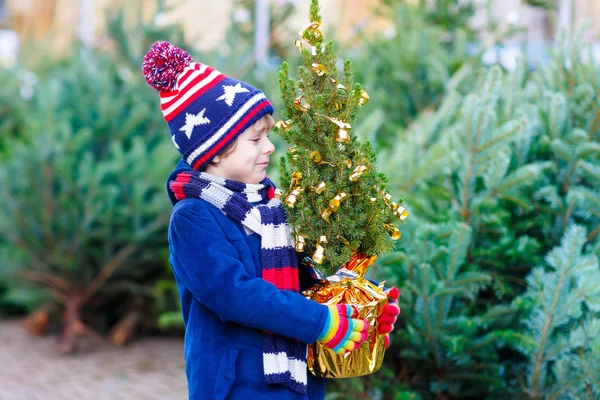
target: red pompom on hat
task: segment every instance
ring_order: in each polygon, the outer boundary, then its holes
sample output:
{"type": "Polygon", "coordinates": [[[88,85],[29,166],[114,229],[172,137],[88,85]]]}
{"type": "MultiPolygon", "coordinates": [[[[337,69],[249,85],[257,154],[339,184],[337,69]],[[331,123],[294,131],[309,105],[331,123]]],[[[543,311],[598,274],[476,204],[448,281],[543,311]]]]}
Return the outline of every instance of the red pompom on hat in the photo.
{"type": "Polygon", "coordinates": [[[149,85],[159,92],[174,90],[176,84],[178,75],[188,66],[194,61],[189,53],[166,41],[159,41],[154,44],[144,57],[142,69],[144,77],[149,85]]]}

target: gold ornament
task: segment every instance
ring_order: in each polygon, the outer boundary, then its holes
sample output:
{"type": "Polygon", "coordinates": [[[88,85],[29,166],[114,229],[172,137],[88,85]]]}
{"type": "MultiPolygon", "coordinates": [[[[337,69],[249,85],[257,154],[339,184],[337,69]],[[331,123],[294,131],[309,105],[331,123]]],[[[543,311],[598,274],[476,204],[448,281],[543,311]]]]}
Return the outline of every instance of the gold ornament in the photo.
{"type": "Polygon", "coordinates": [[[340,128],[349,129],[350,129],[353,127],[349,124],[336,118],[328,117],[329,116],[325,117],[340,128]]]}
{"type": "Polygon", "coordinates": [[[296,237],[296,241],[295,248],[297,252],[304,252],[306,243],[304,237],[300,235],[297,235],[296,237]]]}
{"type": "Polygon", "coordinates": [[[349,196],[344,192],[340,192],[342,193],[337,194],[334,198],[330,200],[329,206],[329,210],[333,212],[337,212],[342,201],[344,200],[349,196]]]}
{"type": "Polygon", "coordinates": [[[325,250],[324,247],[319,244],[317,244],[316,249],[312,257],[313,261],[318,264],[322,264],[325,258],[324,251],[325,250]]]}
{"type": "Polygon", "coordinates": [[[386,224],[385,227],[386,230],[389,235],[393,240],[397,240],[401,237],[401,233],[397,227],[393,225],[386,224]]]}
{"type": "Polygon", "coordinates": [[[288,121],[279,120],[274,126],[285,131],[289,131],[291,127],[292,120],[286,120],[288,121]]]}
{"type": "Polygon", "coordinates": [[[394,215],[402,220],[404,220],[408,217],[409,213],[401,206],[395,202],[391,202],[393,203],[390,203],[390,209],[394,215]]]}
{"type": "Polygon", "coordinates": [[[280,200],[283,194],[282,190],[278,188],[276,190],[275,188],[274,195],[275,193],[275,198],[280,200]]]}
{"type": "Polygon", "coordinates": [[[300,183],[302,179],[302,173],[298,171],[297,171],[292,174],[291,179],[290,187],[297,187],[300,183]]]}
{"type": "Polygon", "coordinates": [[[323,181],[322,180],[314,189],[317,194],[322,194],[325,190],[327,187],[326,183],[323,181]]]}
{"type": "Polygon", "coordinates": [[[370,98],[370,97],[365,90],[361,90],[361,92],[359,101],[358,105],[363,106],[367,103],[370,98]]]}
{"type": "Polygon", "coordinates": [[[326,209],[322,211],[321,215],[324,220],[329,223],[330,223],[329,218],[332,213],[329,209],[326,209]]]}
{"type": "Polygon", "coordinates": [[[366,172],[368,168],[366,166],[362,165],[361,165],[359,166],[358,166],[354,169],[349,178],[351,182],[356,182],[364,172],[366,172]]]}
{"type": "Polygon", "coordinates": [[[340,128],[336,136],[336,141],[340,143],[346,143],[350,141],[351,140],[349,135],[347,131],[343,129],[340,128]]]}
{"type": "Polygon", "coordinates": [[[340,101],[336,101],[335,104],[335,109],[339,111],[343,109],[343,103],[340,101]]]}
{"type": "Polygon", "coordinates": [[[297,146],[291,146],[293,147],[289,147],[288,151],[291,153],[293,153],[297,152],[298,149],[297,146]]]}
{"type": "Polygon", "coordinates": [[[346,159],[346,164],[348,169],[350,169],[352,166],[352,160],[348,159],[347,161],[346,159]]]}
{"type": "Polygon", "coordinates": [[[401,220],[405,220],[409,215],[408,211],[406,210],[401,206],[399,206],[397,210],[393,213],[401,220]]]}
{"type": "Polygon", "coordinates": [[[307,112],[310,107],[310,106],[306,100],[305,100],[303,95],[301,95],[294,99],[294,106],[298,111],[307,112]]]}
{"type": "Polygon", "coordinates": [[[346,91],[346,87],[342,84],[341,83],[337,85],[336,88],[345,92],[346,91]]]}
{"type": "Polygon", "coordinates": [[[308,38],[304,36],[306,32],[313,32],[315,40],[319,41],[322,40],[323,36],[322,32],[320,30],[320,22],[318,21],[314,21],[302,29],[299,33],[301,37],[308,40],[308,38]]]}
{"type": "Polygon", "coordinates": [[[370,200],[372,202],[376,202],[377,200],[377,198],[373,197],[371,197],[370,200]]]}
{"type": "Polygon", "coordinates": [[[323,64],[313,63],[311,66],[312,71],[317,75],[320,76],[327,74],[327,70],[325,66],[323,64]]]}
{"type": "Polygon", "coordinates": [[[294,207],[297,202],[298,197],[301,192],[299,189],[294,189],[286,198],[285,200],[285,204],[289,206],[290,208],[294,208],[294,207]]]}
{"type": "Polygon", "coordinates": [[[293,45],[296,47],[298,47],[300,52],[301,52],[304,46],[303,45],[303,41],[301,40],[294,40],[293,45]]]}
{"type": "Polygon", "coordinates": [[[388,192],[387,194],[384,190],[383,193],[384,200],[387,206],[388,205],[390,204],[390,201],[392,197],[388,192]]]}
{"type": "Polygon", "coordinates": [[[319,239],[319,243],[328,243],[327,236],[325,235],[321,235],[319,239]]]}
{"type": "Polygon", "coordinates": [[[336,141],[342,143],[346,143],[350,141],[350,138],[348,134],[347,129],[351,129],[352,127],[351,125],[340,120],[336,118],[328,117],[329,116],[325,117],[340,128],[338,132],[337,131],[336,141]]]}
{"type": "Polygon", "coordinates": [[[319,151],[313,151],[312,153],[311,151],[310,157],[313,162],[317,164],[321,162],[322,161],[322,157],[319,151]]]}
{"type": "Polygon", "coordinates": [[[337,195],[332,199],[330,201],[329,206],[329,210],[331,210],[333,212],[337,212],[339,209],[340,204],[340,200],[339,195],[337,195]]]}

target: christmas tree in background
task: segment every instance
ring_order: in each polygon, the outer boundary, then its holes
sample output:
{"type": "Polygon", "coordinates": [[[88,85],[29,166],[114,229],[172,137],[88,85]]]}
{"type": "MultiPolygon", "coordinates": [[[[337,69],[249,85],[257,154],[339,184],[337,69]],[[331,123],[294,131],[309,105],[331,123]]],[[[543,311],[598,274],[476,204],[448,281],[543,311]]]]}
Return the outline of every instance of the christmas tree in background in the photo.
{"type": "Polygon", "coordinates": [[[354,83],[349,59],[345,61],[343,78],[339,80],[332,42],[323,40],[318,0],[313,0],[310,9],[310,24],[300,32],[300,39],[294,42],[302,54],[303,64],[298,69],[298,80],[289,78],[287,63],[283,63],[279,76],[281,93],[283,98],[282,121],[277,123],[276,130],[291,146],[282,162],[281,184],[284,191],[281,196],[289,213],[289,220],[296,236],[296,249],[311,257],[317,270],[324,276],[332,275],[355,255],[372,256],[390,251],[393,245],[389,238],[398,239],[401,235],[395,224],[409,215],[386,191],[386,176],[376,171],[376,159],[369,143],[360,143],[353,134],[352,127],[356,111],[370,98],[359,84],[354,83]]]}

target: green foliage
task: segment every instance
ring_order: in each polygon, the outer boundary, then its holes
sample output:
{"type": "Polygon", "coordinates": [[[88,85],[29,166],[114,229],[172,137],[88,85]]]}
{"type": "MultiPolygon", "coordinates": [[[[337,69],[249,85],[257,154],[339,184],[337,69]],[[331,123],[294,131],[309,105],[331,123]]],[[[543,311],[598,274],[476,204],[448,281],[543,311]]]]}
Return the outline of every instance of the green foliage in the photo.
{"type": "Polygon", "coordinates": [[[403,2],[387,1],[380,11],[381,15],[392,20],[392,27],[364,44],[359,51],[356,64],[357,78],[362,81],[371,98],[367,108],[381,113],[379,125],[369,137],[382,147],[394,146],[398,131],[409,126],[422,111],[435,109],[439,105],[448,88],[473,71],[479,64],[480,51],[470,55],[470,43],[474,38],[475,34],[469,26],[469,20],[475,11],[472,3],[455,0],[437,0],[429,5],[422,1],[417,7],[403,2]]]}
{"type": "Polygon", "coordinates": [[[597,398],[600,393],[600,326],[599,322],[600,310],[600,272],[598,256],[584,252],[588,234],[583,227],[572,225],[566,229],[561,244],[550,252],[545,259],[548,268],[536,267],[527,278],[527,291],[515,301],[515,305],[524,314],[521,323],[522,329],[512,334],[507,344],[514,347],[526,356],[526,378],[524,391],[529,398],[560,399],[585,398],[597,398]]]}
{"type": "Polygon", "coordinates": [[[128,80],[120,79],[115,65],[102,57],[83,53],[66,68],[57,70],[47,82],[40,83],[36,95],[37,107],[30,109],[31,120],[24,139],[10,144],[10,151],[0,172],[0,184],[6,196],[0,205],[0,229],[8,245],[19,248],[21,257],[12,265],[23,277],[42,283],[55,294],[56,299],[63,302],[73,294],[84,292],[98,279],[105,268],[120,267],[115,281],[109,281],[111,297],[133,292],[143,293],[139,285],[152,274],[157,244],[163,243],[169,212],[168,202],[164,195],[163,181],[175,161],[170,142],[162,137],[160,114],[152,111],[150,91],[142,98],[141,81],[132,75],[128,80]]]}
{"type": "Polygon", "coordinates": [[[21,136],[27,120],[28,108],[28,104],[37,81],[36,75],[28,71],[19,71],[15,69],[8,69],[0,68],[0,80],[3,84],[0,87],[0,132],[7,133],[0,136],[0,159],[6,152],[7,141],[12,138],[21,136]]]}
{"type": "Polygon", "coordinates": [[[525,0],[526,4],[531,6],[538,7],[546,9],[553,10],[558,8],[558,1],[556,0],[525,0]]]}
{"type": "MultiPolygon", "coordinates": [[[[114,305],[129,303],[131,298],[152,301],[148,286],[162,266],[158,254],[166,245],[166,228],[171,208],[164,192],[164,181],[177,160],[168,136],[164,134],[164,121],[156,105],[156,94],[147,86],[133,61],[87,48],[78,48],[68,60],[49,61],[53,66],[45,65],[28,103],[26,117],[17,112],[10,115],[11,122],[5,122],[2,137],[14,136],[6,141],[7,149],[0,171],[0,186],[4,195],[0,205],[0,225],[3,275],[9,277],[9,291],[13,299],[21,299],[27,308],[34,307],[27,299],[32,298],[45,302],[51,299],[23,295],[40,288],[65,309],[76,308],[84,320],[94,320],[97,328],[105,330],[126,311],[114,305]],[[14,296],[17,286],[21,296],[14,296]]],[[[131,43],[140,38],[131,34],[131,43]]]]}
{"type": "Polygon", "coordinates": [[[600,166],[598,112],[600,70],[587,56],[588,48],[583,44],[581,28],[572,36],[562,35],[551,53],[551,61],[534,71],[527,71],[525,59],[508,75],[496,68],[482,73],[470,93],[449,92],[435,112],[425,111],[407,131],[398,134],[396,148],[380,155],[388,175],[390,193],[403,193],[411,215],[411,223],[403,229],[403,240],[398,243],[398,252],[380,260],[377,269],[381,278],[400,285],[402,294],[400,300],[403,319],[393,337],[400,350],[398,360],[386,361],[386,367],[409,377],[409,389],[416,390],[425,398],[596,398],[597,387],[589,382],[594,376],[597,345],[594,341],[596,304],[597,265],[580,274],[575,265],[584,265],[598,255],[598,170],[600,166]],[[450,258],[450,241],[466,228],[470,233],[465,249],[450,258]],[[545,261],[571,277],[556,287],[557,272],[545,273],[537,267],[545,261]],[[573,249],[572,271],[554,260],[568,248],[573,249]],[[556,303],[553,309],[536,293],[551,293],[556,303]],[[584,246],[588,248],[584,256],[577,256],[584,246]],[[563,238],[563,248],[553,250],[563,238]]]}
{"type": "MultiPolygon", "coordinates": [[[[390,251],[392,244],[385,227],[394,225],[400,219],[392,212],[384,196],[386,179],[384,175],[376,171],[375,155],[368,143],[360,143],[350,129],[357,111],[360,106],[362,87],[353,80],[350,61],[344,62],[344,77],[339,80],[332,41],[325,42],[320,31],[307,29],[302,34],[306,48],[302,49],[303,65],[298,68],[298,79],[294,81],[289,76],[286,62],[282,66],[279,77],[284,107],[282,114],[289,122],[289,130],[281,127],[276,130],[292,147],[282,161],[281,186],[287,189],[283,196],[288,210],[290,225],[294,227],[297,237],[304,237],[306,244],[305,253],[310,256],[320,247],[324,247],[325,262],[313,255],[315,267],[325,276],[332,275],[356,253],[369,255],[380,254],[390,251]],[[320,192],[315,189],[323,181],[327,187],[320,192]],[[356,174],[357,168],[364,168],[354,180],[352,173],[356,174]],[[319,241],[323,235],[327,238],[326,244],[319,241]],[[315,65],[322,69],[320,74],[315,65]]],[[[320,23],[321,18],[318,14],[318,0],[311,2],[310,23],[320,23]]]]}

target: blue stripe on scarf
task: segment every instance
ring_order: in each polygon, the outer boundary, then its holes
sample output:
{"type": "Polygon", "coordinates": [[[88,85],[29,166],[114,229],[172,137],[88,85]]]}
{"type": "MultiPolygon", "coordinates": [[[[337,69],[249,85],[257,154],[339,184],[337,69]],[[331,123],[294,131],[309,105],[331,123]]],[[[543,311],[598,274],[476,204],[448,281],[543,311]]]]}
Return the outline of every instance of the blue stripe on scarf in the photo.
{"type": "Polygon", "coordinates": [[[199,181],[192,184],[194,185],[187,184],[183,186],[183,191],[186,197],[187,198],[200,197],[203,190],[207,188],[207,187],[212,184],[208,181],[199,181]]]}
{"type": "Polygon", "coordinates": [[[272,224],[276,226],[285,224],[287,221],[287,217],[284,211],[281,207],[274,207],[270,208],[266,207],[258,207],[261,215],[261,221],[263,225],[272,224]]]}
{"type": "Polygon", "coordinates": [[[240,222],[244,220],[246,216],[254,206],[245,199],[239,194],[234,192],[232,196],[228,200],[223,207],[223,212],[228,216],[236,221],[240,222]]]}
{"type": "Polygon", "coordinates": [[[284,266],[294,266],[294,263],[297,256],[295,249],[291,248],[284,249],[264,249],[262,256],[262,269],[264,270],[271,269],[284,266]]]}

